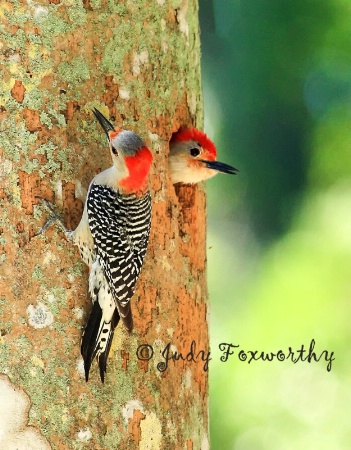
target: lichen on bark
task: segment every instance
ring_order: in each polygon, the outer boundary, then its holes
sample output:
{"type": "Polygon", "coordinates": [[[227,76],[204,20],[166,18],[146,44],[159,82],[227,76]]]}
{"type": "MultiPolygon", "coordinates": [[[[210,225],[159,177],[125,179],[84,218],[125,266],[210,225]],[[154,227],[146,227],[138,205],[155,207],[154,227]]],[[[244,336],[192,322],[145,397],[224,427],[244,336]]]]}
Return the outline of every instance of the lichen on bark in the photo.
{"type": "Polygon", "coordinates": [[[208,349],[206,276],[205,271],[205,196],[201,187],[182,187],[175,190],[169,180],[167,169],[168,143],[172,133],[182,125],[202,125],[202,101],[200,85],[198,8],[196,0],[113,1],[109,0],[53,0],[49,2],[9,0],[1,3],[0,63],[1,67],[0,96],[0,374],[6,374],[14,385],[30,397],[29,423],[49,442],[52,449],[177,448],[203,449],[208,431],[207,400],[207,374],[200,365],[186,361],[170,362],[167,372],[160,372],[155,361],[139,361],[136,356],[137,347],[145,342],[157,348],[171,343],[178,352],[187,352],[192,341],[196,341],[199,349],[208,349]],[[59,229],[51,228],[43,237],[33,237],[46,218],[35,196],[40,195],[57,204],[68,227],[74,228],[79,222],[88,186],[94,175],[111,165],[105,139],[94,119],[91,110],[95,105],[117,125],[137,131],[152,149],[155,156],[151,179],[153,202],[152,232],[148,253],[132,304],[135,318],[135,331],[130,335],[119,326],[116,333],[104,386],[100,382],[94,366],[89,383],[85,383],[79,351],[80,338],[91,305],[87,293],[87,268],[82,265],[76,250],[67,243],[59,229]],[[122,410],[131,402],[141,405],[125,422],[122,410]]]}

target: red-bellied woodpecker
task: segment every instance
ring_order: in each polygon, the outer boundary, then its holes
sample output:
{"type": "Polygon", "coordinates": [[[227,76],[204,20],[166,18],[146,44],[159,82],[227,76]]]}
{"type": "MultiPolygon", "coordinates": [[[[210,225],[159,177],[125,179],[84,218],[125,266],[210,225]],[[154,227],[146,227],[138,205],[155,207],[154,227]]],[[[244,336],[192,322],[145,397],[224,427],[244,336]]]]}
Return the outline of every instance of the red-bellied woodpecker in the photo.
{"type": "MultiPolygon", "coordinates": [[[[113,163],[112,167],[96,175],[90,184],[81,221],[74,231],[67,230],[57,216],[53,216],[38,234],[45,230],[50,223],[58,221],[68,239],[78,246],[82,259],[90,267],[89,288],[93,303],[92,310],[82,338],[81,351],[84,362],[86,381],[88,381],[90,366],[96,355],[98,361],[102,383],[106,370],[106,366],[115,328],[121,319],[127,330],[132,331],[133,323],[130,303],[148,246],[151,220],[151,201],[148,185],[148,177],[153,158],[151,153],[138,135],[131,131],[117,129],[95,108],[94,114],[107,135],[113,163]]],[[[45,206],[53,213],[53,208],[48,201],[41,199],[45,206]]]]}
{"type": "Polygon", "coordinates": [[[215,160],[217,155],[214,143],[208,138],[206,134],[194,128],[181,129],[171,137],[170,145],[169,166],[171,179],[173,183],[194,184],[214,176],[219,172],[235,174],[239,171],[233,167],[215,160]]]}

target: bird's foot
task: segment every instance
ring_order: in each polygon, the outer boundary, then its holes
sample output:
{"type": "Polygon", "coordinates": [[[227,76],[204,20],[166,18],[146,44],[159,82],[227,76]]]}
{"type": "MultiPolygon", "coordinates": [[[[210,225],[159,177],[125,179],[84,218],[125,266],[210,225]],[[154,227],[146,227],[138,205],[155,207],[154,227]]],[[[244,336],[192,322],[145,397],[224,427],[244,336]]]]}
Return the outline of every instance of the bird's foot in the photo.
{"type": "Polygon", "coordinates": [[[55,210],[55,206],[49,201],[39,196],[35,197],[40,200],[42,204],[47,211],[49,215],[49,218],[42,228],[33,236],[38,236],[42,234],[52,225],[56,222],[65,234],[68,240],[70,237],[71,231],[67,230],[60,217],[56,212],[55,210]]]}

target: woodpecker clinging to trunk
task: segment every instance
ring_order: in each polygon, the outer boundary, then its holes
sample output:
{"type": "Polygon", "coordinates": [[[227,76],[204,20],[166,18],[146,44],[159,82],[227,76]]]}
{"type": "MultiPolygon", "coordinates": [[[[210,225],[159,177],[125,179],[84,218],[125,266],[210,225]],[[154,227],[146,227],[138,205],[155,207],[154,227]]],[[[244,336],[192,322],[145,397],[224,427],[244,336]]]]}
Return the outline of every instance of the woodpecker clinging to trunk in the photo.
{"type": "Polygon", "coordinates": [[[173,183],[194,184],[214,176],[219,172],[230,174],[235,174],[239,171],[233,167],[215,160],[217,155],[214,143],[202,132],[194,128],[182,129],[173,135],[170,144],[169,167],[171,179],[173,183]]]}
{"type": "MultiPolygon", "coordinates": [[[[90,367],[95,355],[98,359],[101,380],[104,381],[107,360],[115,328],[121,319],[128,331],[132,331],[133,323],[130,302],[147,249],[149,238],[151,219],[151,200],[148,188],[148,178],[153,156],[139,136],[133,132],[115,128],[98,110],[94,109],[94,114],[107,135],[113,163],[112,167],[96,175],[90,184],[81,221],[74,231],[67,230],[57,216],[53,216],[38,234],[45,230],[50,223],[58,221],[68,239],[78,246],[82,259],[90,267],[89,288],[93,303],[92,310],[82,338],[81,351],[84,362],[86,381],[88,381],[90,367]]],[[[41,199],[45,206],[53,213],[52,208],[48,201],[41,199]]]]}

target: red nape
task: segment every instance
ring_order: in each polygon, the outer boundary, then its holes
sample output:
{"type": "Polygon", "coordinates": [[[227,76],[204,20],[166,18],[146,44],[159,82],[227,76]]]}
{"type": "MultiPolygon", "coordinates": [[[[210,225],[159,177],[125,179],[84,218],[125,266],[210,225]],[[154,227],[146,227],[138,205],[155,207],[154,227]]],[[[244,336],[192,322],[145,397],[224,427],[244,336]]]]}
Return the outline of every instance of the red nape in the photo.
{"type": "Polygon", "coordinates": [[[176,133],[172,136],[172,141],[194,141],[200,144],[203,149],[216,156],[216,148],[213,142],[209,139],[205,133],[194,128],[187,128],[185,129],[181,129],[176,133]]]}
{"type": "Polygon", "coordinates": [[[153,158],[152,154],[147,147],[143,147],[137,151],[135,156],[129,156],[125,157],[125,162],[127,167],[129,171],[129,176],[125,178],[120,181],[120,186],[128,192],[136,192],[145,189],[147,185],[147,181],[150,168],[153,158]]]}
{"type": "Polygon", "coordinates": [[[119,135],[117,134],[120,134],[122,130],[121,129],[117,129],[117,130],[110,131],[108,132],[109,134],[110,141],[111,141],[119,135]]]}

